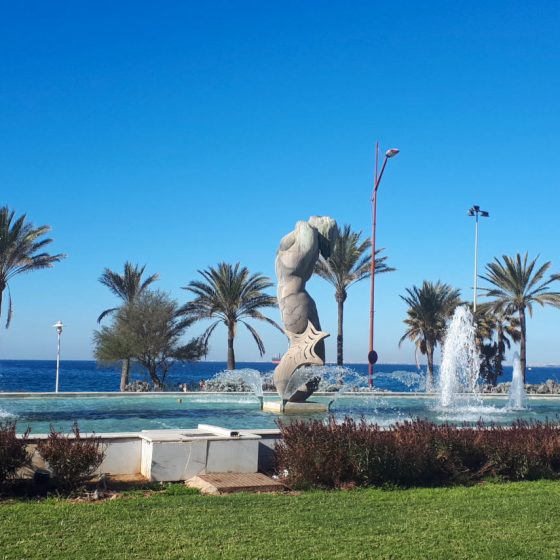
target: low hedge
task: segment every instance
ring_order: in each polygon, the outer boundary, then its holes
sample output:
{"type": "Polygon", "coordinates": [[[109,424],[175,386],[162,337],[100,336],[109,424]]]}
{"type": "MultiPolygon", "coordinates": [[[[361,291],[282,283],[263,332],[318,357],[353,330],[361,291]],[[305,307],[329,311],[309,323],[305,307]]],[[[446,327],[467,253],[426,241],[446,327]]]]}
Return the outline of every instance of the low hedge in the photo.
{"type": "Polygon", "coordinates": [[[556,478],[560,475],[560,423],[515,421],[509,428],[480,423],[475,426],[438,425],[424,420],[406,421],[389,428],[348,418],[338,423],[332,418],[328,421],[298,421],[288,424],[278,422],[283,436],[277,447],[277,471],[286,483],[295,488],[336,488],[348,486],[382,486],[387,485],[410,486],[428,486],[472,483],[487,477],[493,477],[511,481],[556,478]]]}
{"type": "Polygon", "coordinates": [[[11,420],[0,422],[0,486],[7,480],[14,478],[19,470],[25,466],[29,466],[31,459],[31,454],[27,451],[28,437],[30,431],[29,429],[20,437],[17,436],[17,425],[15,421],[11,420]]]}
{"type": "MultiPolygon", "coordinates": [[[[46,462],[52,477],[51,486],[63,491],[74,491],[93,478],[97,470],[104,460],[106,449],[100,438],[93,435],[85,437],[81,434],[78,424],[74,423],[72,427],[72,434],[65,434],[58,432],[51,426],[48,439],[39,441],[36,447],[37,452],[46,462]]],[[[16,421],[8,420],[0,423],[0,490],[6,482],[14,482],[22,475],[21,468],[26,467],[31,467],[32,454],[29,450],[29,439],[30,427],[22,435],[18,436],[16,421]]]]}
{"type": "Polygon", "coordinates": [[[100,438],[94,435],[85,437],[81,434],[78,424],[74,423],[72,427],[72,436],[58,432],[51,426],[48,438],[39,442],[37,450],[46,462],[54,478],[54,482],[59,489],[66,490],[72,490],[76,489],[91,479],[104,460],[106,449],[100,438]]]}

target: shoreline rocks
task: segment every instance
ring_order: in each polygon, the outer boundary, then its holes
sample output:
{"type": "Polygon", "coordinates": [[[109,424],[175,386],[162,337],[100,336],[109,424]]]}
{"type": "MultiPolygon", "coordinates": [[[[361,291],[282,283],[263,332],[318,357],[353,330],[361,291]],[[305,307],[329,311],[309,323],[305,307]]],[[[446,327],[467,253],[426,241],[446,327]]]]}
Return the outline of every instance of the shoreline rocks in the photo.
{"type": "MultiPolygon", "coordinates": [[[[525,384],[525,389],[528,394],[556,394],[560,395],[560,384],[554,380],[550,379],[545,382],[538,384],[525,384]]],[[[488,384],[482,385],[482,393],[503,394],[508,394],[511,384],[510,382],[504,382],[494,386],[488,384]]]]}

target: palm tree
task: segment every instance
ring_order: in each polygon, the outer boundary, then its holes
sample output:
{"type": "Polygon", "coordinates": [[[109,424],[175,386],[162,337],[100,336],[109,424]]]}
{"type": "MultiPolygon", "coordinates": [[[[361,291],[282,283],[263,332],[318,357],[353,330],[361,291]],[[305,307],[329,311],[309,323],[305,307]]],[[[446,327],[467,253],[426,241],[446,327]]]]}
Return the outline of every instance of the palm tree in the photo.
{"type": "Polygon", "coordinates": [[[417,352],[427,355],[428,369],[427,387],[433,386],[433,354],[438,343],[442,343],[445,332],[446,323],[453,313],[456,307],[461,303],[459,290],[439,281],[435,283],[424,281],[420,288],[414,286],[406,291],[406,295],[399,296],[408,304],[407,317],[404,321],[408,328],[399,341],[399,347],[407,338],[415,343],[417,352]]]}
{"type": "Polygon", "coordinates": [[[477,307],[477,311],[473,313],[476,326],[476,340],[481,352],[482,361],[481,366],[481,376],[495,386],[498,377],[502,375],[506,349],[510,348],[512,341],[517,343],[520,339],[519,321],[515,316],[501,312],[494,312],[489,303],[483,303],[477,307]],[[490,340],[488,344],[482,344],[485,339],[490,340]]]}
{"type": "Polygon", "coordinates": [[[475,337],[475,342],[479,349],[482,349],[483,341],[486,339],[492,340],[494,336],[494,331],[496,327],[496,320],[495,316],[488,307],[487,305],[479,304],[475,312],[473,304],[467,304],[473,317],[473,321],[476,328],[475,337]]]}
{"type": "Polygon", "coordinates": [[[3,291],[8,289],[8,308],[6,324],[7,329],[11,322],[13,308],[9,285],[10,280],[19,274],[52,267],[54,263],[58,262],[64,258],[64,254],[51,255],[42,251],[44,247],[51,243],[52,239],[42,237],[50,231],[50,226],[46,225],[35,227],[31,223],[27,222],[25,213],[15,220],[15,213],[6,206],[0,208],[0,316],[2,311],[3,291]]]}
{"type": "MultiPolygon", "coordinates": [[[[159,275],[156,273],[143,280],[141,279],[145,269],[145,266],[134,265],[127,261],[124,265],[124,271],[122,276],[106,267],[98,280],[104,285],[109,288],[111,292],[121,299],[124,305],[133,303],[141,294],[143,294],[152,283],[159,279],[159,275]]],[[[120,392],[124,391],[129,379],[130,363],[130,356],[122,360],[122,365],[120,387],[120,392]]],[[[103,311],[98,317],[97,322],[99,323],[108,315],[114,314],[120,307],[114,307],[103,311]]]]}
{"type": "Polygon", "coordinates": [[[283,330],[276,322],[262,314],[258,309],[278,306],[276,298],[262,292],[273,285],[270,279],[260,274],[251,274],[246,267],[240,267],[239,262],[234,265],[222,262],[218,264],[216,268],[212,267],[198,272],[203,277],[203,281],[191,281],[184,289],[195,295],[195,299],[183,306],[182,311],[187,315],[193,316],[195,320],[216,319],[206,330],[202,336],[203,344],[207,345],[209,338],[217,326],[222,323],[226,326],[228,341],[228,369],[235,369],[234,341],[238,322],[243,323],[255,340],[261,356],[265,354],[265,347],[259,334],[245,319],[255,319],[268,322],[283,332],[283,330]]]}
{"type": "Polygon", "coordinates": [[[550,291],[551,284],[555,281],[560,279],[560,275],[554,274],[544,279],[546,273],[552,264],[549,260],[536,269],[537,257],[529,262],[527,253],[522,257],[519,253],[514,257],[502,256],[502,260],[495,258],[493,262],[486,265],[486,274],[479,276],[490,284],[492,288],[481,288],[486,292],[486,296],[493,299],[489,303],[490,308],[496,313],[511,314],[517,313],[519,318],[520,338],[520,359],[524,382],[526,378],[526,311],[532,316],[534,303],[541,305],[551,305],[555,307],[560,307],[560,292],[550,291]]]}
{"type": "Polygon", "coordinates": [[[501,312],[497,312],[494,314],[495,320],[495,324],[497,351],[495,361],[495,367],[498,377],[503,373],[503,368],[502,364],[505,358],[505,351],[511,347],[511,342],[518,343],[521,339],[521,335],[519,319],[511,314],[501,312]]]}
{"type": "MultiPolygon", "coordinates": [[[[361,232],[352,232],[350,225],[345,225],[338,235],[333,246],[331,254],[327,259],[321,256],[317,262],[314,272],[332,285],[335,289],[335,299],[338,305],[337,365],[343,365],[343,332],[344,304],[347,298],[347,290],[354,284],[370,276],[371,272],[371,255],[369,251],[371,244],[369,239],[361,239],[361,232]]],[[[379,274],[396,270],[387,266],[385,257],[376,257],[383,250],[379,248],[376,252],[375,267],[375,273],[379,274]]]]}

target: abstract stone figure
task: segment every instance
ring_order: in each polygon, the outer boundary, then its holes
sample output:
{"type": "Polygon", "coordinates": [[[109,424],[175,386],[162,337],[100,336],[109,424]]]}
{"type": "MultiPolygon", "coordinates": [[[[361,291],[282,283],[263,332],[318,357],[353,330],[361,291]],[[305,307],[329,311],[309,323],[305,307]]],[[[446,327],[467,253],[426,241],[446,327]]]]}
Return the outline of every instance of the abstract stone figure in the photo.
{"type": "Polygon", "coordinates": [[[307,328],[302,334],[295,334],[287,331],[290,343],[289,350],[285,353],[277,367],[274,374],[276,388],[283,401],[287,401],[299,386],[309,380],[294,377],[294,373],[303,365],[309,366],[314,365],[323,365],[325,361],[316,354],[316,347],[322,339],[328,337],[328,333],[322,332],[315,329],[309,320],[307,328]]]}
{"type": "MultiPolygon", "coordinates": [[[[314,216],[307,221],[298,221],[294,230],[282,239],[277,253],[275,265],[278,282],[277,298],[283,322],[289,338],[291,348],[295,340],[293,336],[303,334],[310,323],[317,333],[321,331],[317,309],[314,301],[305,289],[306,283],[312,276],[319,254],[328,259],[338,231],[334,220],[330,217],[314,216]]],[[[313,342],[313,347],[307,356],[315,355],[314,361],[307,361],[303,353],[300,358],[301,362],[294,368],[293,359],[294,353],[289,351],[285,354],[275,370],[274,380],[279,393],[283,400],[287,400],[283,392],[297,367],[314,364],[323,365],[325,358],[325,348],[322,338],[329,335],[321,332],[322,336],[313,342]],[[286,362],[290,359],[290,365],[286,362]]],[[[293,402],[304,402],[316,389],[318,380],[314,379],[303,386],[293,395],[286,397],[293,402]]]]}

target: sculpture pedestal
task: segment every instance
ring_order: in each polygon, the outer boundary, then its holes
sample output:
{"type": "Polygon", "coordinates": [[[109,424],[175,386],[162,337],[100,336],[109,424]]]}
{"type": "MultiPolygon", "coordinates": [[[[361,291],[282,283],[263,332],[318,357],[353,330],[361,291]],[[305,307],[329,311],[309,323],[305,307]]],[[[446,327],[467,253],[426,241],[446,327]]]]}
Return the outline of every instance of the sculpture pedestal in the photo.
{"type": "Polygon", "coordinates": [[[262,411],[278,414],[306,414],[323,413],[328,412],[329,408],[328,404],[310,401],[304,402],[287,402],[284,411],[282,411],[282,401],[264,401],[262,411]]]}

